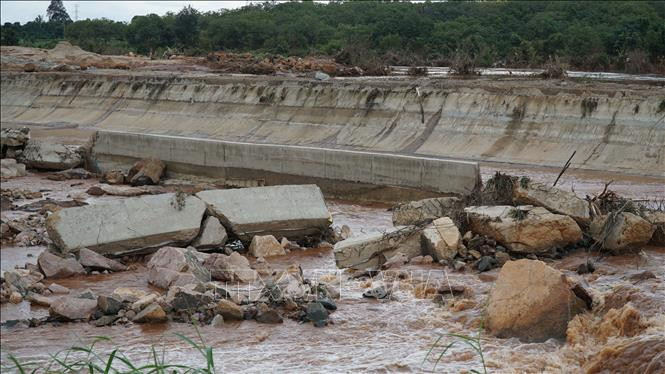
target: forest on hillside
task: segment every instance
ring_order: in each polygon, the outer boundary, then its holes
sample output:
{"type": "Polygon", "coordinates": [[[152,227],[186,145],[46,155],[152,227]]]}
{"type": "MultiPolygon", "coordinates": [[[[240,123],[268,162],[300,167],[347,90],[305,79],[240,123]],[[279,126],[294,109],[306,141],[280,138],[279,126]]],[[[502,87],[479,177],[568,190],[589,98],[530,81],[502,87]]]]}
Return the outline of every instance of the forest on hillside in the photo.
{"type": "Polygon", "coordinates": [[[665,72],[665,1],[572,2],[506,1],[459,2],[331,1],[327,3],[301,2],[266,2],[237,9],[202,13],[191,7],[186,7],[175,14],[134,16],[129,24],[101,18],[73,22],[60,1],[52,1],[46,20],[41,17],[25,24],[7,23],[1,26],[1,44],[49,48],[64,39],[86,50],[104,54],[122,54],[132,52],[162,58],[165,51],[192,55],[205,55],[212,51],[250,52],[256,55],[281,55],[288,56],[321,55],[334,56],[359,65],[374,61],[392,65],[429,65],[446,66],[461,56],[478,66],[538,67],[554,59],[576,69],[625,71],[634,73],[665,72]]]}

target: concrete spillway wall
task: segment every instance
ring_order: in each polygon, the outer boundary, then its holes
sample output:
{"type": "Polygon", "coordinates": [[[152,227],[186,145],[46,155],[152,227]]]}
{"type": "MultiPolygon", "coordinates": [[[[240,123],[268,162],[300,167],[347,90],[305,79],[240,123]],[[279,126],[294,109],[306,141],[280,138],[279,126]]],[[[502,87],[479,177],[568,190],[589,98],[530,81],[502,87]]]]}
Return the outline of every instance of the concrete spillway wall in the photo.
{"type": "Polygon", "coordinates": [[[249,171],[266,179],[266,172],[283,177],[291,176],[332,181],[342,181],[372,185],[401,187],[446,194],[468,194],[479,184],[478,163],[419,157],[306,147],[229,142],[216,140],[102,131],[98,131],[94,140],[93,154],[101,169],[107,169],[115,166],[127,158],[135,159],[153,157],[164,161],[175,170],[197,170],[224,178],[247,177],[249,171]]]}
{"type": "Polygon", "coordinates": [[[584,83],[537,80],[443,80],[429,79],[409,81],[344,79],[319,82],[305,79],[266,77],[161,77],[146,73],[118,74],[45,73],[31,74],[2,72],[2,123],[10,125],[28,124],[89,127],[104,130],[213,139],[229,141],[355,150],[420,156],[516,163],[560,167],[573,151],[577,152],[571,167],[662,177],[665,173],[665,89],[657,86],[595,82],[584,83]]]}

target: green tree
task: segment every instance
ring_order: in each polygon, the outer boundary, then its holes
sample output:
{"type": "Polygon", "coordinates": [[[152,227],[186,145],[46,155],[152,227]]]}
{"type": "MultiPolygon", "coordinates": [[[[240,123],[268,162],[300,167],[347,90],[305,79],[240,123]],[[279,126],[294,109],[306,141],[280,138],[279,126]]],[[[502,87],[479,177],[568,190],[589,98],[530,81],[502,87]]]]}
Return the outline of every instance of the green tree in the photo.
{"type": "Polygon", "coordinates": [[[50,4],[47,9],[47,15],[49,22],[53,22],[61,24],[66,24],[72,21],[63,4],[61,0],[52,0],[50,4]]]}
{"type": "Polygon", "coordinates": [[[188,5],[175,15],[173,27],[174,35],[177,42],[181,47],[195,47],[199,34],[199,23],[200,13],[195,9],[188,5]]]}

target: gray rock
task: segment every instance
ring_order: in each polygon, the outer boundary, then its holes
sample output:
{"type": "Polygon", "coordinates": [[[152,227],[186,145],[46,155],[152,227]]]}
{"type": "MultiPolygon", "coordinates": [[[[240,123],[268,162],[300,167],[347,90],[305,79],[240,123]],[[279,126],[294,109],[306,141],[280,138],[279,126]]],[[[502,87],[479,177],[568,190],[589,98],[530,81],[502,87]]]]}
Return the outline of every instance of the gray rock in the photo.
{"type": "Polygon", "coordinates": [[[314,75],[314,78],[317,80],[322,81],[330,79],[330,77],[329,75],[325,73],[320,71],[316,71],[314,75]]]}
{"type": "Polygon", "coordinates": [[[298,239],[308,235],[317,235],[328,230],[330,223],[330,215],[328,211],[320,189],[315,185],[284,185],[278,186],[203,191],[195,194],[208,205],[210,215],[217,217],[226,228],[230,230],[243,240],[250,241],[254,235],[272,235],[276,237],[286,236],[292,239],[298,239]]]}
{"type": "Polygon", "coordinates": [[[26,300],[33,304],[46,307],[50,307],[52,300],[48,297],[38,294],[37,293],[29,292],[26,297],[26,300]]]}
{"type": "Polygon", "coordinates": [[[389,294],[388,290],[383,286],[379,286],[369,290],[363,293],[363,297],[370,298],[383,299],[390,295],[389,294]]]}
{"type": "Polygon", "coordinates": [[[78,151],[79,147],[41,141],[32,139],[27,142],[23,151],[18,160],[30,168],[56,170],[62,170],[75,168],[82,163],[82,159],[81,155],[78,151]]]}
{"type": "Polygon", "coordinates": [[[104,315],[91,323],[97,327],[101,327],[110,325],[114,323],[119,317],[115,315],[104,315]]]}
{"type": "Polygon", "coordinates": [[[2,178],[8,178],[6,179],[17,177],[21,177],[26,175],[26,165],[21,163],[17,163],[15,159],[6,158],[1,160],[0,161],[0,174],[2,178]]]}
{"type": "Polygon", "coordinates": [[[44,279],[44,276],[40,273],[36,271],[32,271],[27,269],[15,269],[11,270],[5,271],[3,276],[6,283],[13,287],[20,292],[21,295],[25,295],[32,289],[40,282],[44,279]]]}
{"type": "Polygon", "coordinates": [[[204,249],[217,248],[223,246],[228,238],[227,232],[217,218],[209,215],[204,221],[200,235],[193,242],[192,246],[198,249],[204,249]]]}
{"type": "Polygon", "coordinates": [[[111,295],[100,295],[97,299],[97,305],[100,310],[105,314],[117,314],[122,308],[122,301],[118,298],[111,295]]]}
{"type": "Polygon", "coordinates": [[[128,268],[119,262],[105,257],[93,251],[86,248],[81,248],[79,251],[79,262],[83,267],[99,270],[124,271],[128,268]]]}
{"type": "Polygon", "coordinates": [[[224,326],[224,319],[222,315],[218,314],[216,314],[211,321],[210,325],[214,327],[219,328],[224,326]]]}
{"type": "Polygon", "coordinates": [[[46,220],[46,227],[50,238],[59,249],[65,252],[85,247],[102,254],[107,253],[119,254],[153,249],[164,245],[189,243],[198,234],[205,209],[205,205],[201,200],[191,196],[183,198],[181,207],[176,206],[176,193],[167,194],[129,198],[106,203],[63,209],[50,215],[46,220]]]}
{"type": "Polygon", "coordinates": [[[337,266],[341,268],[350,268],[362,270],[370,268],[377,268],[389,258],[393,256],[398,251],[403,253],[409,259],[421,255],[420,230],[412,226],[408,226],[401,229],[394,229],[384,233],[373,233],[354,237],[335,243],[333,252],[337,266]]]}
{"type": "Polygon", "coordinates": [[[477,264],[477,269],[481,272],[489,271],[498,265],[498,261],[493,257],[489,256],[485,256],[481,257],[477,264]]]}
{"type": "Polygon", "coordinates": [[[70,289],[56,283],[52,283],[48,288],[53,294],[68,294],[70,293],[70,289]]]}
{"type": "Polygon", "coordinates": [[[314,326],[318,327],[322,327],[326,325],[328,317],[328,312],[324,306],[319,302],[311,302],[307,307],[306,316],[307,320],[313,322],[314,326]]]}
{"type": "Polygon", "coordinates": [[[210,271],[212,279],[220,281],[239,281],[245,283],[251,283],[259,277],[256,271],[250,267],[249,262],[245,257],[236,252],[232,252],[229,256],[222,254],[213,254],[207,259],[205,261],[203,265],[205,267],[210,271]]]}
{"type": "Polygon", "coordinates": [[[53,300],[50,305],[49,313],[52,318],[64,321],[89,320],[97,308],[97,300],[93,299],[82,298],[71,296],[63,296],[53,300]]]}
{"type": "MultiPolygon", "coordinates": [[[[202,293],[182,287],[178,287],[172,296],[172,300],[169,300],[169,305],[177,312],[188,310],[193,311],[200,309],[213,301],[211,296],[206,293],[202,293]]],[[[170,292],[169,293],[169,299],[171,299],[170,292]]]]}
{"type": "Polygon", "coordinates": [[[41,270],[47,278],[56,278],[67,277],[75,275],[85,274],[84,268],[73,258],[69,257],[67,258],[63,258],[54,254],[47,250],[45,250],[38,256],[38,264],[41,270]]]}
{"type": "Polygon", "coordinates": [[[439,197],[399,204],[393,208],[392,219],[394,225],[413,225],[437,219],[443,217],[454,217],[458,213],[462,212],[464,207],[462,200],[456,197],[439,197]]]}

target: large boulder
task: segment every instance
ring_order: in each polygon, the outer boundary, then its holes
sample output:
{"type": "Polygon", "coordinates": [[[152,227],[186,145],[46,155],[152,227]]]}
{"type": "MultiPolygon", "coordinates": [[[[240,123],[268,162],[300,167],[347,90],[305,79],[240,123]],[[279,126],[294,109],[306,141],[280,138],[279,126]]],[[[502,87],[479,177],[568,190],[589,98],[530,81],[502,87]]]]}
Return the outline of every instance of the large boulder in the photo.
{"type": "Polygon", "coordinates": [[[171,244],[180,245],[189,243],[198,234],[206,205],[198,198],[191,196],[178,198],[176,193],[159,195],[136,197],[106,203],[63,209],[50,215],[46,221],[46,227],[50,238],[59,249],[64,252],[85,247],[102,254],[110,253],[117,254],[149,250],[171,244]]]}
{"type": "Polygon", "coordinates": [[[198,249],[208,249],[221,247],[225,244],[228,238],[227,232],[216,217],[210,216],[205,219],[205,220],[202,226],[201,232],[191,245],[198,249]]]}
{"type": "Polygon", "coordinates": [[[634,214],[626,212],[622,212],[617,214],[610,214],[602,216],[593,220],[590,227],[590,232],[593,239],[597,242],[601,244],[603,248],[613,251],[620,251],[626,249],[635,249],[641,247],[649,242],[655,229],[652,224],[643,218],[634,214]]]}
{"type": "Polygon", "coordinates": [[[575,193],[566,191],[540,183],[530,182],[523,184],[516,181],[513,191],[513,197],[514,201],[520,204],[531,205],[543,207],[552,212],[555,213],[569,216],[581,224],[588,224],[590,221],[590,215],[588,203],[576,195],[575,193]]]}
{"type": "Polygon", "coordinates": [[[249,247],[249,254],[255,257],[265,257],[285,255],[286,253],[284,248],[280,244],[274,236],[270,235],[261,236],[257,235],[252,238],[251,243],[249,247]]]}
{"type": "Polygon", "coordinates": [[[572,285],[561,272],[548,266],[540,261],[523,259],[516,261],[509,261],[503,266],[495,283],[490,293],[487,311],[486,327],[491,334],[504,338],[511,337],[516,337],[525,342],[541,342],[551,338],[565,338],[568,323],[575,315],[586,310],[585,302],[577,297],[572,290],[572,285]]]}
{"type": "Polygon", "coordinates": [[[19,163],[14,159],[8,158],[0,160],[0,176],[7,179],[17,177],[26,176],[26,169],[25,164],[19,163]]]}
{"type": "Polygon", "coordinates": [[[210,190],[195,194],[208,205],[210,215],[217,217],[222,223],[242,240],[250,242],[254,235],[272,235],[276,237],[287,237],[291,239],[297,239],[309,235],[319,235],[327,230],[332,221],[319,187],[315,185],[284,185],[280,186],[261,187],[223,190],[210,190]]]}
{"type": "Polygon", "coordinates": [[[94,298],[84,298],[72,296],[63,296],[51,301],[50,306],[49,313],[52,318],[65,321],[85,320],[89,320],[97,308],[97,300],[94,298]]]}
{"type": "Polygon", "coordinates": [[[512,207],[508,206],[474,206],[465,209],[469,220],[471,231],[492,238],[513,252],[533,253],[546,252],[557,246],[561,247],[578,242],[582,239],[582,232],[576,221],[567,216],[554,214],[541,207],[525,206],[512,207]]]}
{"type": "Polygon", "coordinates": [[[128,270],[126,266],[119,262],[105,257],[89,249],[85,248],[81,248],[79,251],[79,262],[83,267],[102,271],[106,270],[117,271],[123,271],[128,270]]]}
{"type": "Polygon", "coordinates": [[[217,253],[212,254],[204,262],[204,267],[210,271],[212,279],[220,281],[236,281],[246,283],[250,283],[257,279],[258,275],[256,271],[250,267],[249,261],[243,256],[236,252],[232,252],[229,256],[217,253]]]}
{"type": "Polygon", "coordinates": [[[384,233],[372,233],[364,235],[352,237],[338,242],[334,245],[334,255],[337,266],[341,268],[366,269],[371,268],[377,268],[398,252],[402,253],[409,259],[421,255],[420,230],[413,226],[408,226],[398,229],[393,229],[384,233]]]}
{"type": "Polygon", "coordinates": [[[46,142],[35,140],[29,140],[26,145],[18,160],[30,168],[56,170],[62,170],[75,168],[82,163],[82,157],[77,146],[71,146],[55,143],[46,142]]]}
{"type": "Polygon", "coordinates": [[[56,278],[69,277],[75,275],[80,275],[86,273],[84,269],[79,262],[77,262],[75,258],[70,257],[64,258],[57,255],[45,249],[38,257],[38,265],[46,278],[56,278]]]}
{"type": "Polygon", "coordinates": [[[164,173],[165,165],[161,160],[155,159],[144,159],[135,163],[129,171],[127,177],[127,179],[132,186],[153,185],[158,183],[164,173]]]}
{"type": "Polygon", "coordinates": [[[442,217],[447,217],[455,216],[455,213],[462,212],[464,205],[461,199],[456,197],[441,197],[437,198],[432,198],[400,204],[393,208],[392,219],[394,225],[413,225],[433,220],[442,217]]]}
{"type": "Polygon", "coordinates": [[[458,228],[452,220],[448,217],[443,217],[433,221],[432,224],[425,228],[421,235],[423,253],[429,254],[437,261],[445,260],[446,261],[452,261],[457,254],[459,245],[462,238],[458,228]]]}

